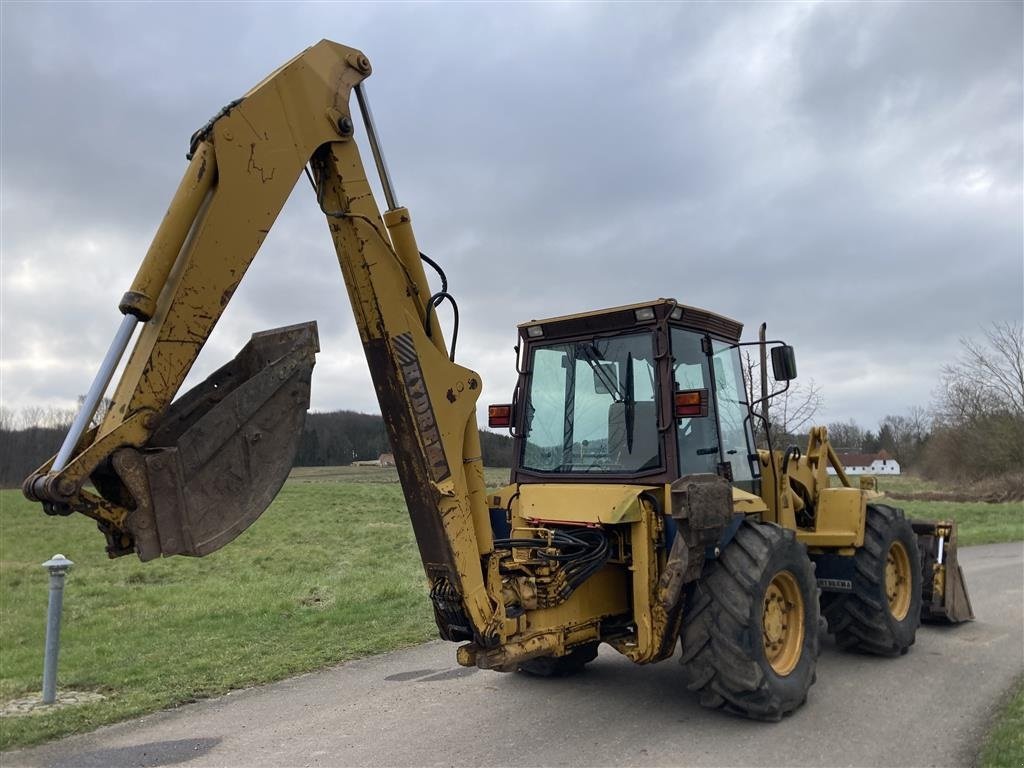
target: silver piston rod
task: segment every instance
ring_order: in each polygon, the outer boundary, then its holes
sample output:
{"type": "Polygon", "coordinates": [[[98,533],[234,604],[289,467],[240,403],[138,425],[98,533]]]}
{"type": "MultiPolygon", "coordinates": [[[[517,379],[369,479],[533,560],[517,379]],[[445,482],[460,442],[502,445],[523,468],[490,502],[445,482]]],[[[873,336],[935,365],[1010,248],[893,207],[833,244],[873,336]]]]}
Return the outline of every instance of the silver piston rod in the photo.
{"type": "Polygon", "coordinates": [[[394,210],[399,207],[396,195],[383,153],[380,147],[378,135],[365,90],[365,84],[361,83],[354,87],[364,125],[381,182],[384,196],[389,210],[394,210]]]}
{"type": "MultiPolygon", "coordinates": [[[[151,319],[156,305],[155,300],[163,289],[174,266],[180,262],[181,254],[187,251],[211,199],[216,166],[216,160],[210,143],[204,141],[198,148],[151,245],[132,287],[122,300],[120,308],[124,316],[97,374],[48,474],[58,473],[65,468],[93,418],[138,324],[151,319]],[[151,275],[148,282],[141,282],[143,275],[151,275]]],[[[41,492],[45,477],[36,479],[35,488],[41,492]]]]}
{"type": "Polygon", "coordinates": [[[51,473],[59,472],[64,469],[82,436],[91,422],[108,387],[111,379],[131,339],[139,318],[129,314],[124,316],[81,407],[50,469],[51,473]]]}

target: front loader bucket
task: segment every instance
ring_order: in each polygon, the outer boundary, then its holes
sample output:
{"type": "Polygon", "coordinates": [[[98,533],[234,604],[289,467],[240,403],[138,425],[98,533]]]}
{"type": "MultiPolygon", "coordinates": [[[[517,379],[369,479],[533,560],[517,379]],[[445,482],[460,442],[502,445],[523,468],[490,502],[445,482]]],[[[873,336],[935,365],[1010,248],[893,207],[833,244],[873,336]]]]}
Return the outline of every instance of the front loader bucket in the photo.
{"type": "Polygon", "coordinates": [[[311,374],[318,346],[316,324],[311,322],[255,334],[237,356],[170,406],[144,449],[124,449],[113,455],[113,467],[137,502],[127,521],[141,561],[164,555],[205,556],[227,544],[254,522],[269,505],[287,478],[297,451],[309,403],[311,374]]]}
{"type": "Polygon", "coordinates": [[[955,521],[911,520],[913,528],[917,535],[923,572],[922,587],[922,621],[937,623],[957,623],[973,620],[974,615],[962,571],[957,560],[957,533],[955,521]]]}

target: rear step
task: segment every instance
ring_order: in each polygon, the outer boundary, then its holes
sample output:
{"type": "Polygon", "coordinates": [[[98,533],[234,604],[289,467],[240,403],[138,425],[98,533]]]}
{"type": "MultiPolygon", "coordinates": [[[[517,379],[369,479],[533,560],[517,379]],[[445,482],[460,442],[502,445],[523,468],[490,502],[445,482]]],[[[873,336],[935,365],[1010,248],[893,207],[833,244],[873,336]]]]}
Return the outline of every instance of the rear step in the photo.
{"type": "Polygon", "coordinates": [[[912,520],[913,531],[917,534],[923,572],[922,589],[922,621],[952,624],[975,619],[962,571],[957,560],[957,529],[955,521],[912,520]]]}
{"type": "Polygon", "coordinates": [[[125,448],[112,455],[113,467],[137,503],[127,520],[139,558],[144,561],[164,555],[205,556],[233,540],[262,514],[281,488],[291,468],[299,444],[309,403],[311,373],[319,350],[316,324],[312,322],[256,333],[234,359],[176,401],[168,409],[144,449],[125,448]]]}

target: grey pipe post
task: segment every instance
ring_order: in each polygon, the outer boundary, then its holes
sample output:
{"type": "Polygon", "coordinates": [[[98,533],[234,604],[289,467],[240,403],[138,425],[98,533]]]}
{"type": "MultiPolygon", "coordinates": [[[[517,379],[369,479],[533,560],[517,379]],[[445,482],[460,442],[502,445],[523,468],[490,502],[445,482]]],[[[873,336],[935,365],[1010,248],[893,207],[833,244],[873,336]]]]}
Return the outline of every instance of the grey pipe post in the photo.
{"type": "Polygon", "coordinates": [[[42,704],[53,704],[56,699],[57,675],[62,607],[65,576],[74,563],[61,554],[57,554],[41,565],[48,570],[50,579],[45,646],[42,704]]]}

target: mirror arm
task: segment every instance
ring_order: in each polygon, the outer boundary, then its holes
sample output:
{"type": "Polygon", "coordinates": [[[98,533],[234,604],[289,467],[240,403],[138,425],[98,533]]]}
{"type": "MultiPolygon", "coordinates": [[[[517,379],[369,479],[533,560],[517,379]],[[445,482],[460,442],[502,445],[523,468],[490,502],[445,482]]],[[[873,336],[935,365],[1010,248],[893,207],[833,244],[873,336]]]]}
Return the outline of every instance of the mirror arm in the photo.
{"type": "MultiPolygon", "coordinates": [[[[733,343],[728,345],[728,349],[750,346],[759,345],[762,343],[760,339],[756,341],[742,342],[733,343]]],[[[786,345],[785,340],[774,339],[776,340],[766,340],[764,343],[769,346],[774,345],[786,345]]]]}
{"type": "Polygon", "coordinates": [[[779,390],[772,392],[765,397],[760,398],[749,405],[748,407],[752,409],[764,402],[770,401],[773,398],[786,392],[790,386],[790,381],[786,381],[786,386],[779,390]]]}

